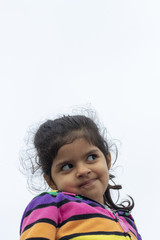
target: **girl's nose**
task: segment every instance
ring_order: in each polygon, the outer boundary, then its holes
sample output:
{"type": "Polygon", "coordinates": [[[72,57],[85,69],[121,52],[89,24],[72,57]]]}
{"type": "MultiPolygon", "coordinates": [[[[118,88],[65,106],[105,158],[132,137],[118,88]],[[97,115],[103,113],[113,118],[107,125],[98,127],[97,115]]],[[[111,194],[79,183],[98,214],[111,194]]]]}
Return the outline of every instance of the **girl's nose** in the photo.
{"type": "Polygon", "coordinates": [[[87,167],[89,166],[82,165],[77,167],[76,176],[78,177],[82,177],[86,176],[91,172],[90,168],[87,167]]]}

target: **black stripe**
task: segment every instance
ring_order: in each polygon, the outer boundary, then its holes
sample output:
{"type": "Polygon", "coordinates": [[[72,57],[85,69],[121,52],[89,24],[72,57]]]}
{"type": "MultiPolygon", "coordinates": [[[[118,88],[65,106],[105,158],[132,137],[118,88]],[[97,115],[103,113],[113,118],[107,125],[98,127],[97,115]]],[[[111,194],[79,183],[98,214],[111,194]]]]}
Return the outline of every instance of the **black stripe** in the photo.
{"type": "Polygon", "coordinates": [[[104,235],[108,236],[109,235],[124,236],[124,237],[129,236],[129,237],[131,236],[127,233],[115,232],[107,232],[101,231],[98,231],[94,232],[82,233],[78,233],[65,236],[59,239],[60,240],[69,240],[75,237],[78,237],[88,235],[104,235]]]}
{"type": "Polygon", "coordinates": [[[24,218],[28,216],[35,210],[48,207],[51,206],[56,206],[56,203],[52,202],[52,203],[47,204],[49,203],[45,204],[40,204],[38,205],[34,208],[33,209],[26,212],[24,218]]]}
{"type": "Polygon", "coordinates": [[[41,194],[37,195],[32,199],[34,199],[41,196],[48,195],[49,195],[55,198],[58,196],[56,195],[51,194],[48,192],[42,192],[41,194]]]}
{"type": "Polygon", "coordinates": [[[55,228],[56,226],[56,222],[52,220],[45,218],[41,218],[43,219],[39,219],[33,223],[26,226],[23,231],[24,232],[30,228],[34,225],[38,223],[47,223],[53,225],[55,228]]]}
{"type": "Polygon", "coordinates": [[[34,237],[30,238],[25,239],[27,240],[50,240],[47,238],[37,237],[34,237]]]}
{"type": "Polygon", "coordinates": [[[136,237],[137,237],[134,232],[130,229],[129,229],[131,233],[132,231],[132,234],[136,237]]]}
{"type": "Polygon", "coordinates": [[[87,214],[75,215],[69,218],[62,222],[63,223],[58,224],[58,227],[60,227],[67,223],[67,222],[72,221],[80,220],[84,220],[92,218],[103,218],[108,219],[112,221],[117,222],[117,219],[114,219],[101,214],[95,213],[97,214],[87,214]]]}
{"type": "MultiPolygon", "coordinates": [[[[73,196],[69,194],[65,194],[64,195],[62,191],[58,191],[56,195],[49,194],[51,193],[49,192],[44,192],[38,195],[33,198],[34,199],[40,196],[48,195],[48,194],[54,198],[56,198],[59,193],[62,193],[64,197],[66,195],[67,198],[67,196],[72,197],[74,198],[73,201],[74,202],[85,203],[88,205],[92,206],[93,207],[97,207],[97,204],[96,203],[98,203],[98,206],[99,204],[102,208],[106,209],[105,208],[103,205],[97,202],[95,203],[94,202],[93,200],[82,195],[77,195],[73,196]],[[89,201],[93,201],[93,203],[88,203],[88,199],[89,201]],[[74,199],[76,198],[78,199],[76,200],[74,199]],[[77,197],[82,197],[80,198],[77,197]]],[[[72,201],[73,200],[69,200],[66,198],[67,200],[72,202],[72,201]]]]}
{"type": "Polygon", "coordinates": [[[67,203],[71,201],[67,199],[64,199],[63,201],[56,203],[58,202],[53,202],[44,204],[40,204],[38,205],[34,208],[33,209],[26,212],[25,217],[29,216],[33,211],[38,209],[45,208],[51,206],[56,206],[58,208],[67,203]]]}
{"type": "Polygon", "coordinates": [[[73,200],[71,200],[66,198],[61,201],[57,203],[57,208],[58,208],[69,202],[73,203],[71,202],[76,203],[74,202],[81,204],[81,203],[86,204],[93,207],[97,207],[98,206],[93,203],[89,203],[82,201],[84,200],[78,199],[76,201],[74,197],[73,200]]]}

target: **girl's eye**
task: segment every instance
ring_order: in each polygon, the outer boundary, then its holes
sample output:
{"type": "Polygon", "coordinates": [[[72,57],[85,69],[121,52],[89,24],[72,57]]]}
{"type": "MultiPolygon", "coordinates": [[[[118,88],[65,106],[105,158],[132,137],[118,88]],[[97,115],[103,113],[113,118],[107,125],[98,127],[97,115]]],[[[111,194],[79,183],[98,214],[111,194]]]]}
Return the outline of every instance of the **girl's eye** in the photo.
{"type": "Polygon", "coordinates": [[[89,161],[92,161],[96,159],[97,157],[94,153],[92,156],[91,154],[88,158],[89,161]]]}
{"type": "Polygon", "coordinates": [[[61,169],[62,171],[66,171],[71,169],[72,167],[73,169],[73,165],[71,164],[65,164],[61,169]]]}

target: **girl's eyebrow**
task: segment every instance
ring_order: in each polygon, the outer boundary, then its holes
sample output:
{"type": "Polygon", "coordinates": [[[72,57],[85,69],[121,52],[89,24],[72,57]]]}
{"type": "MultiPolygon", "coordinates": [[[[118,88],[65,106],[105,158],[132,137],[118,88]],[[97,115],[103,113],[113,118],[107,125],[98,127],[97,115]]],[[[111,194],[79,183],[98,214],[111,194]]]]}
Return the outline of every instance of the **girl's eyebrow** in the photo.
{"type": "Polygon", "coordinates": [[[83,157],[88,156],[92,154],[94,154],[98,152],[100,150],[98,149],[93,149],[91,150],[86,153],[85,153],[83,157]]]}
{"type": "Polygon", "coordinates": [[[69,163],[71,161],[69,160],[65,160],[63,161],[62,161],[56,164],[55,168],[58,168],[64,165],[69,163]]]}
{"type": "MultiPolygon", "coordinates": [[[[62,161],[57,163],[55,167],[58,168],[62,166],[71,162],[71,160],[62,160],[62,161]]],[[[85,157],[90,155],[93,154],[97,153],[99,150],[97,149],[93,149],[85,153],[82,157],[85,157]]]]}

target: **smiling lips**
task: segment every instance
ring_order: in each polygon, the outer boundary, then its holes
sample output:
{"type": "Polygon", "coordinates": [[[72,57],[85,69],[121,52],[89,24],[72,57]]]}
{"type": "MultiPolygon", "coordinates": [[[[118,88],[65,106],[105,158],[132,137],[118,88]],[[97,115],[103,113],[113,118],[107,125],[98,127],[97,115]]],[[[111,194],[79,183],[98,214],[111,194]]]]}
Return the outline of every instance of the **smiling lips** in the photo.
{"type": "Polygon", "coordinates": [[[80,187],[85,187],[83,188],[88,187],[89,187],[98,179],[94,178],[96,179],[93,179],[86,181],[81,184],[80,183],[80,187]]]}

